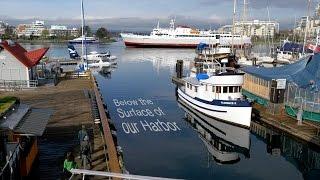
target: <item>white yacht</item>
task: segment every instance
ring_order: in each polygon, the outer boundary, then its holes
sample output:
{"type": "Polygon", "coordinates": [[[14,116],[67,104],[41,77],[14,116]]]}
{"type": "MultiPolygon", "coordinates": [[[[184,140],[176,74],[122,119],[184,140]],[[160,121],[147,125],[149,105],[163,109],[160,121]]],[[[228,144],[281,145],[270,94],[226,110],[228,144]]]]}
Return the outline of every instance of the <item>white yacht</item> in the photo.
{"type": "Polygon", "coordinates": [[[234,45],[234,47],[238,47],[251,46],[251,38],[246,36],[237,35],[233,35],[233,37],[231,33],[219,33],[215,31],[209,30],[201,30],[193,28],[186,26],[175,26],[175,21],[173,18],[170,23],[170,28],[160,28],[159,22],[157,27],[153,29],[150,35],[141,35],[130,33],[122,33],[120,34],[126,46],[141,47],[177,47],[192,48],[196,48],[199,43],[213,44],[217,44],[218,42],[222,45],[234,45]]]}
{"type": "Polygon", "coordinates": [[[90,66],[87,67],[93,66],[100,65],[98,66],[104,65],[102,66],[107,66],[112,64],[116,64],[115,59],[116,61],[117,57],[112,55],[111,55],[110,51],[105,52],[103,53],[99,53],[95,51],[88,53],[90,54],[84,55],[82,56],[84,57],[80,57],[75,48],[72,44],[69,44],[68,47],[69,54],[71,59],[84,59],[90,66]]]}
{"type": "Polygon", "coordinates": [[[94,43],[98,43],[99,41],[97,38],[93,37],[86,37],[82,36],[77,38],[76,38],[72,40],[69,40],[69,43],[74,44],[82,44],[82,42],[88,44],[94,43]]]}
{"type": "Polygon", "coordinates": [[[113,55],[111,55],[110,51],[99,53],[97,51],[93,51],[91,52],[85,56],[85,59],[89,61],[95,61],[99,60],[104,61],[113,61],[117,59],[117,57],[113,55]]]}
{"type": "Polygon", "coordinates": [[[246,158],[250,158],[250,130],[235,126],[225,123],[216,120],[207,116],[193,108],[180,99],[178,99],[178,103],[179,107],[185,111],[186,115],[186,119],[194,128],[199,134],[199,137],[204,144],[208,151],[213,157],[216,162],[220,164],[230,164],[238,162],[240,159],[240,155],[243,154],[246,158]]]}
{"type": "Polygon", "coordinates": [[[250,128],[252,107],[249,101],[243,98],[241,91],[244,79],[244,73],[239,73],[233,70],[229,70],[225,67],[228,62],[227,60],[223,60],[220,62],[225,64],[222,68],[220,63],[216,61],[204,62],[202,64],[198,65],[196,74],[192,74],[188,77],[184,78],[185,84],[184,86],[178,88],[178,94],[179,98],[196,110],[212,118],[234,125],[246,128],[250,128]]]}

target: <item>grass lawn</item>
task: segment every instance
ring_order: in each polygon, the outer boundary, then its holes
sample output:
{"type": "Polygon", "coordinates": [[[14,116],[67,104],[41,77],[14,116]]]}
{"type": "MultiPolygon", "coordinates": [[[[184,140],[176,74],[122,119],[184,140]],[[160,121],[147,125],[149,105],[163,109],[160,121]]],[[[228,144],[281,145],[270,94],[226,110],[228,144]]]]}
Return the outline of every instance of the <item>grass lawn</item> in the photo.
{"type": "Polygon", "coordinates": [[[14,97],[8,97],[10,96],[6,97],[0,98],[0,115],[3,113],[16,102],[16,98],[14,97]]]}

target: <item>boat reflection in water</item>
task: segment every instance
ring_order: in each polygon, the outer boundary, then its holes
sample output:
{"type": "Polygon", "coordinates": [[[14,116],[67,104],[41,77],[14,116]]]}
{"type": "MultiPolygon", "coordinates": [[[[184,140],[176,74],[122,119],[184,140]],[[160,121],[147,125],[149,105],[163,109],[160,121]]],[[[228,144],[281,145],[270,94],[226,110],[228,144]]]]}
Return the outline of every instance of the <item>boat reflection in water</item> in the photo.
{"type": "Polygon", "coordinates": [[[186,113],[186,120],[198,131],[200,139],[202,140],[209,152],[213,157],[216,162],[220,164],[232,164],[236,163],[240,161],[240,154],[243,154],[246,158],[250,158],[250,130],[222,122],[209,117],[202,113],[194,109],[188,105],[178,98],[178,104],[186,113]]]}
{"type": "Polygon", "coordinates": [[[110,66],[106,67],[102,67],[94,69],[94,72],[97,73],[98,73],[102,76],[108,79],[111,79],[111,75],[113,71],[114,72],[116,68],[117,70],[117,64],[113,64],[110,66]]]}

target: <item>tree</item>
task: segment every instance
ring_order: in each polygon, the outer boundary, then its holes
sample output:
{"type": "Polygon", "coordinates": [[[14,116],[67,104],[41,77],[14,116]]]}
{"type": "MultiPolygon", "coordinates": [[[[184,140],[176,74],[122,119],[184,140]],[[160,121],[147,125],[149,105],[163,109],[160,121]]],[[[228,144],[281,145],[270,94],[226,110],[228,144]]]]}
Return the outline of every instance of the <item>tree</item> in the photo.
{"type": "MultiPolygon", "coordinates": [[[[88,38],[88,36],[92,36],[92,32],[90,27],[86,25],[85,27],[84,25],[84,33],[88,38]]],[[[80,27],[78,32],[78,36],[82,36],[82,28],[80,27]]]]}
{"type": "Polygon", "coordinates": [[[49,30],[45,29],[44,29],[41,34],[42,39],[43,38],[47,38],[49,35],[49,30]]]}
{"type": "Polygon", "coordinates": [[[89,26],[85,26],[84,29],[84,33],[85,31],[86,36],[92,36],[92,32],[90,27],[89,26]]]}
{"type": "Polygon", "coordinates": [[[96,37],[98,37],[100,39],[107,38],[108,36],[108,31],[104,28],[102,27],[98,29],[96,33],[96,37]]]}

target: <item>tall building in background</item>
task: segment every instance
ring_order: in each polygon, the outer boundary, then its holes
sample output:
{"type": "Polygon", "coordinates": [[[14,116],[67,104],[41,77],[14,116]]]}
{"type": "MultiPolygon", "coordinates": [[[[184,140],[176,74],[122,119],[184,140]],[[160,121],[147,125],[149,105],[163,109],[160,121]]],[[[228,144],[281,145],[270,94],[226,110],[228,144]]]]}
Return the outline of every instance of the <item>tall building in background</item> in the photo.
{"type": "MultiPolygon", "coordinates": [[[[259,37],[263,38],[268,37],[274,37],[278,32],[279,34],[279,23],[275,21],[266,21],[254,20],[252,21],[241,21],[235,22],[235,34],[241,34],[252,37],[259,37]]],[[[231,32],[232,28],[232,25],[225,25],[218,30],[221,32],[231,32]]]]}

